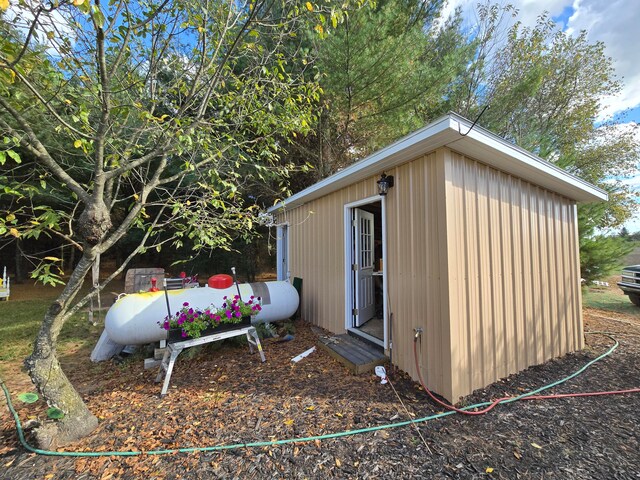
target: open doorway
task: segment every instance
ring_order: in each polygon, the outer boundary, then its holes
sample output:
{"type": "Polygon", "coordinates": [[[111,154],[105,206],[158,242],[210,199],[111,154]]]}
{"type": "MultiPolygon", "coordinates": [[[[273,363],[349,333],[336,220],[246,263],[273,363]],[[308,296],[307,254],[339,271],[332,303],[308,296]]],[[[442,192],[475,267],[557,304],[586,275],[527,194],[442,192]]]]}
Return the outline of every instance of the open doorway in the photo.
{"type": "Polygon", "coordinates": [[[375,196],[374,198],[348,205],[345,211],[345,220],[348,220],[348,234],[346,235],[347,271],[347,312],[346,327],[352,333],[358,335],[373,343],[386,348],[387,342],[386,336],[387,328],[385,310],[386,289],[384,275],[385,230],[384,213],[384,199],[375,196]]]}

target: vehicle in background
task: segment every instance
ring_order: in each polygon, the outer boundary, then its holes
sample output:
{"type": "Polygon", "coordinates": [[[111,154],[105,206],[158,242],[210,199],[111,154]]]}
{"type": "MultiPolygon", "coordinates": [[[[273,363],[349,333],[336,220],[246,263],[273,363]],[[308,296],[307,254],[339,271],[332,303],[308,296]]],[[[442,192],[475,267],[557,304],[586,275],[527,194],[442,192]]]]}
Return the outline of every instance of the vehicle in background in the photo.
{"type": "Polygon", "coordinates": [[[622,280],[616,284],[622,289],[624,294],[628,295],[631,302],[640,308],[640,265],[635,265],[633,266],[624,267],[622,271],[622,280]]]}

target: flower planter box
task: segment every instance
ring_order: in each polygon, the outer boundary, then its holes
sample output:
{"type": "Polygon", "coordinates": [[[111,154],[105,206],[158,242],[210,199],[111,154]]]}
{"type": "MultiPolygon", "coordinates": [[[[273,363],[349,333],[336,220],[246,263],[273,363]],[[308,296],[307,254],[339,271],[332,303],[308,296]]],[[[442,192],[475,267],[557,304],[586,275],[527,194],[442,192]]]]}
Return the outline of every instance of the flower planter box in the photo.
{"type": "MultiPolygon", "coordinates": [[[[241,318],[241,322],[232,324],[226,323],[222,323],[215,327],[210,327],[202,331],[200,337],[203,337],[217,334],[223,332],[244,328],[251,325],[251,316],[246,316],[241,318]]],[[[174,343],[188,340],[192,337],[182,337],[182,328],[172,328],[167,331],[167,341],[170,343],[174,343]]]]}

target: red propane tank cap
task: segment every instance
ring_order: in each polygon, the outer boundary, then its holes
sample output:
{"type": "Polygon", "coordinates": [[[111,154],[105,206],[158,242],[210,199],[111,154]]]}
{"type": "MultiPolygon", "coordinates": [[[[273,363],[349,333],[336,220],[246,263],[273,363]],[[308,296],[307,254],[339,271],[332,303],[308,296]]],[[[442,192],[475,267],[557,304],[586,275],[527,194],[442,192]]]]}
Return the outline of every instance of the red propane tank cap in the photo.
{"type": "Polygon", "coordinates": [[[230,275],[224,274],[218,274],[211,276],[208,280],[208,285],[210,288],[223,289],[230,288],[233,284],[233,279],[230,275]]]}

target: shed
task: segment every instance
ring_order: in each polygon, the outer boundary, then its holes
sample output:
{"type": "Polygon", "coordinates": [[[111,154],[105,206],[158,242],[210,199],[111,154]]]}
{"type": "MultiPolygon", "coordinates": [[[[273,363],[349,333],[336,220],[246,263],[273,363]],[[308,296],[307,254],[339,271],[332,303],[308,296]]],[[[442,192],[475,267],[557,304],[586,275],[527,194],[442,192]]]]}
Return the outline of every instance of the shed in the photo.
{"type": "Polygon", "coordinates": [[[417,379],[413,350],[415,328],[423,331],[418,347],[420,368],[430,389],[453,401],[508,375],[584,347],[583,335],[576,203],[607,200],[607,193],[455,114],[449,114],[270,208],[277,222],[278,279],[300,277],[305,282],[301,308],[302,318],[336,333],[350,332],[375,344],[392,356],[393,363],[417,379]],[[384,173],[395,181],[386,195],[379,195],[377,183],[384,173]]]}

